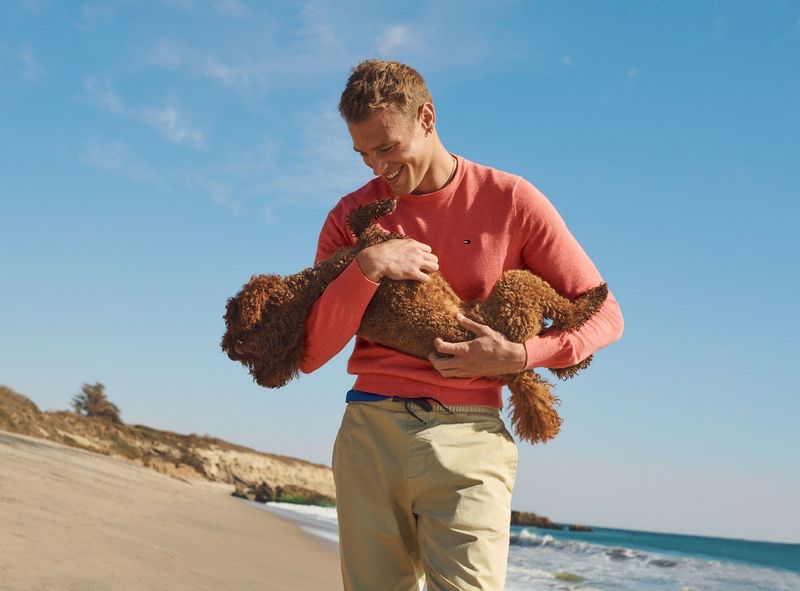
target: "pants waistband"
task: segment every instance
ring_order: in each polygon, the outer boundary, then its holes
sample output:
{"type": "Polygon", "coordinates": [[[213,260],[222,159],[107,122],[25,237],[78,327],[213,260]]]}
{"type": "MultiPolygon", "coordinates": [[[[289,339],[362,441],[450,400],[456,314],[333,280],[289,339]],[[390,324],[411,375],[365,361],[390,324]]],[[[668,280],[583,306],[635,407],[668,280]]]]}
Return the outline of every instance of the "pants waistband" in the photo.
{"type": "MultiPolygon", "coordinates": [[[[346,399],[346,403],[357,402],[368,402],[372,405],[383,408],[390,408],[400,410],[408,411],[407,401],[414,401],[413,397],[406,398],[375,394],[356,390],[351,390],[347,392],[346,399]]],[[[499,416],[501,410],[493,406],[472,405],[449,405],[445,406],[437,401],[432,397],[421,397],[433,402],[431,412],[460,413],[471,413],[495,416],[499,416]]]]}

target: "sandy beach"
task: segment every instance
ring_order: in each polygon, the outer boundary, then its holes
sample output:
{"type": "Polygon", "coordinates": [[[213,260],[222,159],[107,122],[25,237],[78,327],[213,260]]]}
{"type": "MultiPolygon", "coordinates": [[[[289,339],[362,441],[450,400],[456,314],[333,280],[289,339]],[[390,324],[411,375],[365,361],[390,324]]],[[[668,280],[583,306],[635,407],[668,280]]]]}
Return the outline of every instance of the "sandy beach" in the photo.
{"type": "Polygon", "coordinates": [[[304,533],[297,525],[278,516],[254,508],[230,495],[230,487],[201,481],[181,481],[133,464],[43,440],[0,431],[0,589],[6,591],[227,590],[341,590],[338,560],[335,546],[304,533]]]}

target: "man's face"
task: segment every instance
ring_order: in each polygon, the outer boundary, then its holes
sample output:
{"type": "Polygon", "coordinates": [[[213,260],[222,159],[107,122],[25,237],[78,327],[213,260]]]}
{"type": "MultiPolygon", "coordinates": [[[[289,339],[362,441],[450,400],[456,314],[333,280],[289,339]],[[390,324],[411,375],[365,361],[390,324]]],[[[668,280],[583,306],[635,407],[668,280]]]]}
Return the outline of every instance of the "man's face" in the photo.
{"type": "Polygon", "coordinates": [[[428,186],[433,149],[432,136],[426,134],[432,109],[426,112],[427,105],[422,107],[418,116],[414,118],[391,109],[385,109],[375,112],[367,119],[358,123],[348,122],[348,128],[353,141],[354,150],[361,155],[366,165],[372,169],[375,175],[380,176],[387,182],[394,196],[431,192],[437,188],[428,186]]]}

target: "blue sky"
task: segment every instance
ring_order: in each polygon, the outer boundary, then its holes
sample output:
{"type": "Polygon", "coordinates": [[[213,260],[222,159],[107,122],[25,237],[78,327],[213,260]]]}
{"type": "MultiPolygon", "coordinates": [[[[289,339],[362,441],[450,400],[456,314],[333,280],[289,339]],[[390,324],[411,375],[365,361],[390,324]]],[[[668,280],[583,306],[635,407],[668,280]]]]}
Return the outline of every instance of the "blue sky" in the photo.
{"type": "Polygon", "coordinates": [[[327,463],[351,377],[345,374],[345,355],[278,391],[261,389],[218,349],[225,301],[254,273],[294,273],[311,263],[320,224],[338,198],[371,178],[353,149],[335,106],[351,66],[371,56],[406,61],[424,73],[434,95],[440,136],[453,153],[525,176],[554,202],[621,302],[626,321],[624,339],[598,354],[592,367],[575,380],[558,385],[565,430],[547,446],[522,446],[514,506],[567,522],[800,543],[800,400],[796,393],[798,250],[795,234],[800,210],[800,3],[786,1],[456,2],[359,3],[168,0],[65,3],[31,0],[0,4],[0,382],[29,396],[44,409],[64,409],[83,382],[102,381],[127,422],[218,436],[259,449],[327,463]]]}

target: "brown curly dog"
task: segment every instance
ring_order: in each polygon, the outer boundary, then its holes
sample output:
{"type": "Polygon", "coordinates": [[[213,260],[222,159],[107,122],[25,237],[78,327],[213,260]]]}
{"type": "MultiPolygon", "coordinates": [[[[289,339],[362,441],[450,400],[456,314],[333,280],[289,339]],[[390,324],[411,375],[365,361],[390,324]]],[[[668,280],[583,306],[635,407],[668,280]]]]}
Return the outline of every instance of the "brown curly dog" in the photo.
{"type": "MultiPolygon", "coordinates": [[[[542,279],[527,270],[505,271],[486,299],[464,304],[439,272],[432,273],[428,282],[383,279],[365,312],[357,334],[371,341],[423,359],[434,351],[433,341],[437,336],[449,342],[462,342],[475,337],[455,319],[458,313],[500,332],[511,341],[521,343],[540,333],[551,323],[554,328],[569,331],[578,329],[600,308],[608,293],[606,284],[599,285],[573,301],[564,298],[542,279]]],[[[395,210],[396,199],[384,199],[367,204],[349,213],[348,225],[358,240],[354,246],[341,248],[328,259],[291,276],[254,275],[241,291],[228,300],[225,317],[226,329],[220,345],[230,358],[245,365],[258,385],[274,388],[282,386],[298,374],[305,334],[304,323],[312,305],[327,285],[339,275],[362,249],[384,241],[406,237],[384,231],[373,222],[395,210]]],[[[545,442],[558,434],[562,420],[554,409],[559,400],[551,393],[551,386],[534,371],[525,371],[502,377],[512,392],[510,418],[519,437],[532,443],[545,442]]],[[[571,377],[590,364],[591,356],[576,365],[549,370],[562,379],[571,377]]]]}

